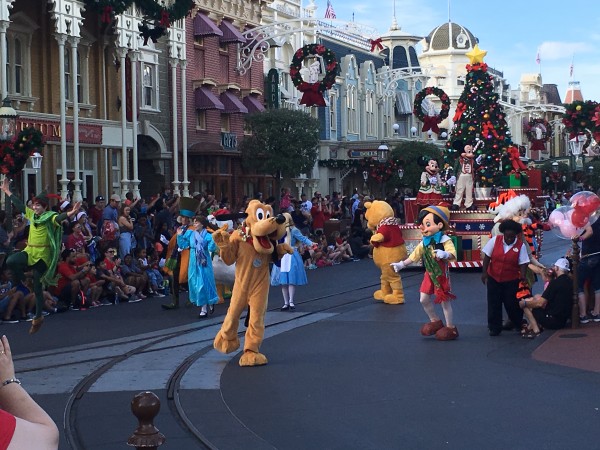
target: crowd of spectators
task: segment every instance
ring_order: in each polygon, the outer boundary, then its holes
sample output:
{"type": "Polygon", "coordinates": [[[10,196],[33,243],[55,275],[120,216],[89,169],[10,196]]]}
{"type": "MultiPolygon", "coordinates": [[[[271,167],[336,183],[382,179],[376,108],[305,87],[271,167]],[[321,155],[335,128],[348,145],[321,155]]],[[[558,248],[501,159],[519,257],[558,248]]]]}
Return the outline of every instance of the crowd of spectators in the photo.
{"type": "MultiPolygon", "coordinates": [[[[169,280],[162,271],[168,244],[177,226],[178,196],[167,191],[147,199],[136,199],[130,191],[123,200],[115,193],[107,199],[99,194],[93,203],[84,201],[83,206],[73,220],[63,222],[63,249],[57,269],[59,284],[45,292],[45,314],[70,310],[80,310],[122,302],[136,302],[150,296],[169,296],[169,280]]],[[[372,199],[358,193],[348,196],[335,192],[328,196],[317,192],[310,200],[304,193],[298,200],[284,187],[278,199],[274,197],[264,198],[260,192],[253,197],[273,206],[275,212],[290,212],[297,228],[318,245],[299,248],[306,268],[314,269],[367,258],[371,252],[369,241],[371,234],[366,228],[364,202],[372,199]]],[[[7,226],[6,211],[0,211],[0,264],[2,268],[0,279],[0,320],[9,323],[32,319],[35,301],[31,286],[27,282],[14,286],[9,271],[5,268],[4,261],[9,253],[25,248],[29,225],[22,214],[14,214],[11,226],[7,226]]],[[[219,201],[211,194],[196,192],[192,195],[201,201],[197,213],[208,218],[243,211],[252,198],[245,196],[235,206],[226,198],[219,201]]],[[[398,217],[403,218],[402,199],[398,193],[387,198],[396,211],[398,217]]],[[[69,201],[63,201],[53,208],[60,213],[68,211],[72,206],[69,201]]]]}

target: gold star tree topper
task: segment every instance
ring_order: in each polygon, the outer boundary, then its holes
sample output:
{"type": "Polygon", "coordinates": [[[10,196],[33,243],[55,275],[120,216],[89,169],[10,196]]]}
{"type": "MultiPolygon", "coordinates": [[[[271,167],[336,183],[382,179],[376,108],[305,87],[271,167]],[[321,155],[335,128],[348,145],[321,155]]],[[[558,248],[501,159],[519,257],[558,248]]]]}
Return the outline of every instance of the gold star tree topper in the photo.
{"type": "Polygon", "coordinates": [[[483,59],[486,55],[488,51],[481,50],[478,45],[479,44],[476,44],[473,49],[466,53],[466,55],[469,59],[470,60],[470,64],[473,65],[479,63],[483,63],[483,59]]]}

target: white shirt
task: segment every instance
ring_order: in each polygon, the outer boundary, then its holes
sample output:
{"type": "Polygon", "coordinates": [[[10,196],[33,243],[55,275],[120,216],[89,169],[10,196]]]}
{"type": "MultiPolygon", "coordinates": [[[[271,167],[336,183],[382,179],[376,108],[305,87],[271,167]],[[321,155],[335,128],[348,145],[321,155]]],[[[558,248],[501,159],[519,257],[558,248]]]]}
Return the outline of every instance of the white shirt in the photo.
{"type": "MultiPolygon", "coordinates": [[[[487,242],[482,250],[484,254],[491,258],[492,253],[495,245],[496,239],[500,238],[503,239],[503,250],[505,254],[512,249],[517,242],[517,239],[510,245],[505,242],[503,235],[498,235],[493,237],[487,242]]],[[[518,264],[520,265],[529,263],[530,261],[528,254],[527,255],[526,243],[523,243],[519,252],[518,264]]]]}

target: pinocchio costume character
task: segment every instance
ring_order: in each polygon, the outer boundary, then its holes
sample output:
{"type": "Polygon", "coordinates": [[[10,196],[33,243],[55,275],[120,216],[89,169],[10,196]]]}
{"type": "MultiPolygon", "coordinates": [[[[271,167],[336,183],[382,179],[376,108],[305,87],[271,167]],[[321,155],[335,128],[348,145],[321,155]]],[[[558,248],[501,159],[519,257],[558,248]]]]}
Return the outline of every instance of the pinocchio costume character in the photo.
{"type": "Polygon", "coordinates": [[[421,210],[416,221],[423,236],[422,242],[418,244],[408,258],[403,261],[390,264],[396,272],[422,259],[426,271],[420,289],[420,301],[430,321],[422,326],[421,334],[425,336],[435,336],[437,340],[443,341],[454,340],[459,336],[457,328],[453,323],[453,311],[450,301],[457,297],[451,292],[448,261],[456,258],[456,250],[451,238],[444,233],[449,229],[449,220],[450,214],[447,207],[440,205],[431,205],[421,210]],[[433,303],[441,304],[446,322],[445,326],[437,314],[433,303]],[[435,299],[432,304],[431,295],[435,295],[435,299]]]}
{"type": "Polygon", "coordinates": [[[187,283],[188,279],[189,253],[189,248],[185,249],[180,249],[177,244],[177,236],[183,234],[190,228],[191,220],[196,214],[196,211],[200,203],[198,199],[191,197],[180,197],[179,202],[179,214],[177,220],[179,224],[175,233],[171,238],[167,247],[166,261],[163,271],[170,279],[172,302],[167,304],[162,304],[161,307],[166,310],[177,309],[179,306],[179,301],[180,285],[187,283]]]}
{"type": "Polygon", "coordinates": [[[43,309],[44,299],[43,292],[47,287],[56,285],[58,280],[56,270],[61,251],[63,230],[61,222],[75,215],[79,210],[81,203],[76,203],[71,211],[59,214],[48,209],[50,198],[61,199],[57,194],[49,194],[44,191],[32,198],[32,208],[26,207],[20,199],[11,193],[8,186],[9,182],[6,177],[2,189],[9,198],[17,211],[24,213],[26,218],[30,222],[27,244],[23,251],[11,254],[6,261],[6,265],[13,273],[15,285],[21,283],[25,277],[25,272],[31,271],[33,275],[33,285],[36,301],[36,309],[29,333],[34,334],[39,330],[43,323],[43,309]]]}

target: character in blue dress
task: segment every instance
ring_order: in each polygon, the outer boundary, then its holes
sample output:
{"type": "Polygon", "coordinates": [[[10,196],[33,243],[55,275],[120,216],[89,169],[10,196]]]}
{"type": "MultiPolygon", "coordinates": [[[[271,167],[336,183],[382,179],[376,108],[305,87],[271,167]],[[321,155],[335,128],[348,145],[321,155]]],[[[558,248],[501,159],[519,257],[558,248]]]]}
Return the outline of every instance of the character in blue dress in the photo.
{"type": "Polygon", "coordinates": [[[307,284],[307,277],[303,261],[298,249],[299,244],[310,246],[316,245],[295,227],[293,219],[289,213],[284,213],[286,220],[287,233],[284,239],[294,250],[294,254],[288,254],[284,255],[280,262],[280,266],[273,265],[271,276],[271,286],[281,286],[284,300],[284,304],[281,308],[282,311],[291,310],[295,309],[294,299],[295,291],[295,286],[307,284]]]}
{"type": "Polygon", "coordinates": [[[188,277],[189,301],[195,305],[201,307],[199,318],[206,318],[210,310],[211,315],[214,311],[214,306],[218,301],[218,297],[209,250],[209,246],[212,242],[212,235],[207,231],[206,226],[208,222],[203,216],[194,216],[192,226],[184,232],[177,235],[177,244],[180,249],[190,248],[190,258],[188,268],[188,277]]]}

